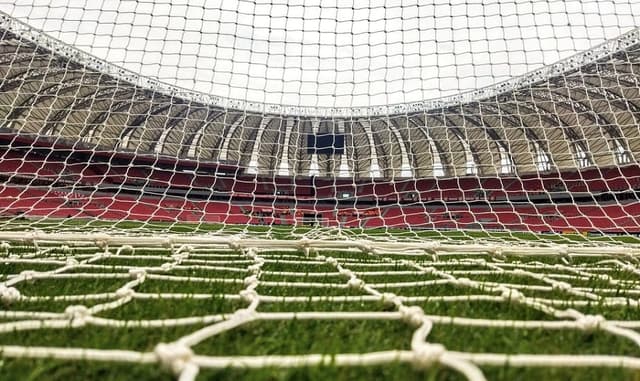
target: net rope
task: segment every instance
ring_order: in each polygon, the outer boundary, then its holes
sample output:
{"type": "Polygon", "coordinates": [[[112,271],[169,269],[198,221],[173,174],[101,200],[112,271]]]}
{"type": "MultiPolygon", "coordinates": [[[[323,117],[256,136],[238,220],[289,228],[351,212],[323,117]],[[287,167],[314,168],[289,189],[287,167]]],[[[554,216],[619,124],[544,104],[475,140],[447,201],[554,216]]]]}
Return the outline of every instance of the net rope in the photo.
{"type": "Polygon", "coordinates": [[[1,55],[0,110],[1,153],[0,224],[4,230],[103,230],[125,234],[178,232],[230,234],[244,233],[273,238],[305,234],[310,227],[365,239],[396,240],[446,239],[563,240],[562,234],[583,235],[585,240],[637,242],[640,221],[637,113],[640,109],[636,70],[639,60],[638,4],[625,0],[575,1],[559,3],[542,1],[538,4],[518,4],[510,1],[433,3],[376,2],[363,6],[310,2],[232,1],[216,4],[139,1],[77,6],[67,3],[0,2],[1,55]]]}
{"type": "MultiPolygon", "coordinates": [[[[480,353],[451,350],[429,339],[430,330],[439,324],[472,327],[479,330],[491,327],[509,329],[575,330],[616,336],[640,346],[639,320],[609,320],[600,315],[581,313],[580,308],[593,303],[603,306],[639,306],[637,296],[640,292],[637,281],[617,278],[607,273],[618,269],[640,274],[636,251],[623,247],[596,250],[580,247],[494,247],[400,246],[393,249],[383,243],[360,241],[344,252],[336,252],[337,242],[307,239],[295,241],[249,240],[238,237],[196,240],[189,243],[181,236],[141,240],[132,244],[119,244],[123,237],[102,235],[76,241],[71,236],[41,235],[22,240],[4,241],[0,247],[3,251],[2,263],[29,266],[45,264],[52,266],[50,271],[27,270],[5,276],[0,286],[0,299],[10,308],[0,311],[0,318],[9,320],[0,324],[0,332],[20,332],[46,329],[69,330],[91,327],[165,328],[178,326],[195,327],[189,333],[170,342],[157,343],[153,352],[139,352],[122,349],[0,345],[4,357],[88,360],[106,362],[157,363],[173,371],[180,380],[194,380],[200,369],[298,367],[332,364],[341,367],[404,363],[423,369],[437,364],[457,371],[469,380],[485,380],[480,365],[506,365],[517,367],[607,367],[640,369],[640,359],[612,354],[585,355],[573,354],[526,354],[480,353]],[[192,350],[195,345],[250,323],[283,320],[305,321],[386,320],[414,327],[410,348],[392,348],[377,352],[252,356],[212,356],[192,350]],[[223,299],[242,302],[243,306],[229,313],[166,319],[125,320],[101,317],[102,313],[118,309],[137,300],[223,299]],[[549,320],[486,319],[426,314],[416,303],[459,303],[468,301],[516,303],[549,315],[549,320]],[[60,280],[115,279],[121,285],[110,292],[47,296],[36,286],[40,280],[60,280]],[[262,312],[261,307],[270,303],[295,303],[300,301],[338,303],[377,302],[390,308],[384,310],[339,312],[309,310],[294,312],[262,312]],[[238,293],[152,293],[138,290],[147,281],[240,285],[238,293]],[[404,290],[415,287],[428,291],[431,286],[444,284],[470,290],[469,295],[404,295],[404,290]],[[26,305],[51,299],[67,305],[62,312],[11,309],[12,304],[26,305]],[[224,271],[226,276],[213,277],[177,275],[173,272],[191,269],[224,271]],[[365,279],[383,276],[403,276],[420,275],[424,280],[377,283],[365,279]],[[295,264],[309,267],[299,271],[275,271],[263,268],[272,264],[295,264]],[[352,290],[354,295],[331,296],[325,293],[327,289],[352,290]],[[271,276],[305,277],[306,281],[270,281],[271,276]],[[522,282],[500,282],[499,275],[521,276],[522,282]],[[595,279],[602,281],[602,287],[572,284],[595,279]],[[158,260],[160,265],[135,265],[136,260],[158,260]],[[539,261],[544,255],[565,261],[551,264],[539,261]],[[533,293],[559,291],[558,295],[544,298],[533,293]],[[305,288],[315,290],[312,294],[296,296],[296,291],[305,288]],[[30,283],[35,285],[28,294],[20,293],[21,287],[30,283]],[[277,293],[261,294],[261,287],[275,287],[277,293]],[[330,265],[333,271],[315,271],[314,266],[330,265]],[[13,251],[26,243],[33,245],[30,250],[13,251]],[[101,265],[111,259],[118,259],[119,265],[101,265]],[[576,264],[571,261],[587,258],[589,262],[576,264]],[[454,269],[467,264],[471,269],[454,269]],[[515,254],[519,260],[506,259],[515,254]],[[526,279],[540,283],[531,285],[526,279]],[[485,280],[473,279],[485,275],[485,280]]],[[[3,234],[4,239],[16,238],[3,234]]]]}
{"type": "Polygon", "coordinates": [[[619,309],[639,309],[640,199],[640,2],[632,0],[440,1],[378,0],[366,2],[251,0],[150,0],[93,2],[0,0],[0,356],[4,359],[41,359],[159,365],[186,381],[213,369],[408,366],[421,370],[443,367],[471,381],[485,380],[486,368],[614,368],[640,371],[638,314],[620,315],[619,309]],[[257,326],[280,323],[384,322],[407,328],[407,343],[338,352],[333,348],[291,354],[282,346],[275,352],[214,353],[206,344],[257,326]],[[490,330],[571,333],[619,339],[634,349],[580,348],[560,353],[544,346],[539,353],[511,353],[507,348],[469,349],[439,338],[438,328],[450,326],[481,334],[490,330]],[[171,339],[153,341],[150,349],[92,347],[90,340],[65,346],[43,343],[47,333],[93,332],[103,329],[174,330],[171,339]],[[156,306],[169,301],[211,301],[211,306],[185,317],[181,311],[161,311],[154,317],[126,309],[144,301],[156,306]],[[516,312],[477,317],[474,305],[521,307],[538,315],[519,319],[516,312]],[[439,307],[466,305],[470,308],[449,313],[439,307]]]}

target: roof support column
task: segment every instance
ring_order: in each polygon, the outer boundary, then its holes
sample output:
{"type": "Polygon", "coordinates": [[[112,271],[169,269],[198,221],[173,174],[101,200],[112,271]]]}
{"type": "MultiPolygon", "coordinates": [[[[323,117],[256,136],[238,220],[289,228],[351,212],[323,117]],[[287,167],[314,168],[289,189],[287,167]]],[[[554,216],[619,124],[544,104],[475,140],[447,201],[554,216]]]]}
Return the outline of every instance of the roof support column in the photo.
{"type": "Polygon", "coordinates": [[[258,159],[260,144],[261,146],[262,137],[267,125],[272,120],[265,116],[262,119],[259,126],[254,144],[252,148],[252,151],[248,167],[247,168],[247,174],[257,174],[259,165],[258,159]]]}
{"type": "MultiPolygon", "coordinates": [[[[413,174],[404,141],[399,131],[395,125],[391,121],[387,121],[386,125],[390,128],[391,131],[394,135],[398,143],[401,153],[401,160],[400,177],[412,177],[413,174]]],[[[390,161],[393,162],[393,160],[390,161]]]]}
{"type": "Polygon", "coordinates": [[[375,178],[381,177],[381,173],[379,164],[374,140],[370,122],[368,119],[360,120],[360,123],[363,127],[370,147],[371,157],[371,162],[369,172],[370,177],[375,178]]]}
{"type": "MultiPolygon", "coordinates": [[[[318,156],[314,149],[313,155],[312,153],[309,170],[308,176],[316,176],[320,175],[319,165],[318,160],[318,156]]],[[[320,121],[316,119],[317,120],[312,120],[312,131],[315,137],[317,134],[319,127],[320,121]]]]}
{"type": "Polygon", "coordinates": [[[292,129],[294,123],[294,119],[288,118],[285,123],[285,133],[281,158],[280,163],[278,169],[278,176],[290,176],[289,159],[288,159],[290,139],[292,129]]]}
{"type": "MultiPolygon", "coordinates": [[[[245,117],[241,116],[231,125],[227,132],[227,133],[223,139],[223,145],[222,145],[219,157],[219,161],[224,161],[228,160],[228,152],[231,139],[239,125],[243,123],[245,117]]],[[[204,130],[204,126],[200,131],[201,134],[204,130]]],[[[200,140],[201,136],[197,139],[200,140]]]]}
{"type": "MultiPolygon", "coordinates": [[[[345,146],[342,154],[340,158],[340,164],[338,170],[338,177],[351,177],[351,171],[348,164],[348,159],[347,155],[348,151],[346,145],[346,138],[345,140],[345,146]]],[[[345,122],[342,120],[337,122],[338,132],[344,134],[345,132],[345,122]]]]}

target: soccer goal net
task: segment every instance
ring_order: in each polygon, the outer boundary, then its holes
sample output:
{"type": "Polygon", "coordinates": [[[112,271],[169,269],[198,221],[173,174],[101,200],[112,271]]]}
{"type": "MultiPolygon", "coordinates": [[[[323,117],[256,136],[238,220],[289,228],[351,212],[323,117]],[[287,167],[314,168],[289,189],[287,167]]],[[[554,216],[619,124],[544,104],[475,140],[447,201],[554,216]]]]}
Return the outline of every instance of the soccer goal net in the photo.
{"type": "Polygon", "coordinates": [[[633,0],[439,1],[284,1],[276,0],[180,1],[153,0],[88,2],[0,0],[0,300],[0,370],[19,380],[52,367],[58,380],[72,374],[93,378],[105,372],[156,380],[166,368],[185,381],[198,377],[297,378],[302,367],[310,378],[424,377],[424,372],[450,372],[441,377],[513,379],[519,374],[560,380],[578,373],[596,379],[628,377],[640,369],[638,293],[640,241],[640,4],[633,0]]]}

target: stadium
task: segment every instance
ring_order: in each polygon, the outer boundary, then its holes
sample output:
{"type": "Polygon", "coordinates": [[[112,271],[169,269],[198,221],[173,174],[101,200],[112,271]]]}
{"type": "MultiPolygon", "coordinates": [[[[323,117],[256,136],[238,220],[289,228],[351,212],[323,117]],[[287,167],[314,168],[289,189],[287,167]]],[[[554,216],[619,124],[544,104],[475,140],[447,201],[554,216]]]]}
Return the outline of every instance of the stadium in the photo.
{"type": "MultiPolygon", "coordinates": [[[[640,264],[640,31],[633,4],[620,2],[629,12],[599,14],[602,19],[631,17],[630,25],[586,48],[506,79],[428,100],[346,106],[334,99],[358,92],[336,90],[333,103],[309,105],[300,83],[297,104],[218,95],[168,82],[82,49],[32,22],[66,23],[83,19],[69,1],[60,6],[0,5],[0,371],[9,379],[235,379],[431,379],[435,380],[588,379],[637,379],[640,374],[640,264]]],[[[157,58],[147,46],[124,48],[141,63],[157,58]]],[[[97,47],[101,37],[116,40],[118,34],[95,31],[87,33],[97,47]]],[[[286,11],[323,7],[284,3],[286,11]]],[[[241,24],[243,1],[237,3],[235,29],[241,24]]],[[[189,27],[169,27],[186,40],[189,27]]],[[[237,47],[235,66],[242,71],[241,49],[237,47]]],[[[385,3],[365,10],[403,8],[385,3]]],[[[333,80],[336,89],[353,80],[333,80]]],[[[200,40],[201,55],[211,47],[200,40]]],[[[385,30],[393,23],[384,15],[385,30]]],[[[122,15],[147,13],[137,9],[122,15]]]]}

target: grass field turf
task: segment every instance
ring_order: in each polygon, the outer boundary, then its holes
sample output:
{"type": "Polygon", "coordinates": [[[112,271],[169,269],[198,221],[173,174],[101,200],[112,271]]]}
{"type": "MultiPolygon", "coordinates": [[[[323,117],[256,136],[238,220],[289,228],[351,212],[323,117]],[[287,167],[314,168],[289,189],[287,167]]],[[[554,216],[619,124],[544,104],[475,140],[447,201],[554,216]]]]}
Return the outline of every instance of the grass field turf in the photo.
{"type": "MultiPolygon", "coordinates": [[[[20,319],[7,314],[16,311],[63,312],[67,306],[81,304],[89,307],[115,300],[114,296],[84,300],[63,300],[67,295],[87,295],[113,292],[130,280],[128,273],[129,268],[146,268],[147,273],[180,277],[177,282],[149,278],[135,287],[137,297],[119,307],[99,312],[95,316],[124,321],[150,320],[230,314],[248,303],[226,299],[220,295],[238,295],[250,261],[242,254],[201,249],[194,251],[176,267],[163,270],[162,263],[174,263],[171,250],[152,248],[90,261],[99,249],[91,247],[73,248],[71,252],[64,252],[57,247],[39,246],[40,252],[32,245],[13,243],[7,257],[0,264],[3,281],[25,270],[49,271],[62,267],[71,256],[81,263],[63,273],[106,274],[111,277],[100,279],[38,279],[16,284],[23,296],[41,296],[1,306],[3,324],[20,319]],[[172,299],[141,298],[159,293],[179,293],[191,296],[172,299]],[[233,282],[199,282],[192,278],[229,279],[233,282]]],[[[585,313],[602,315],[611,320],[640,321],[640,309],[630,304],[606,305],[606,297],[638,298],[638,275],[611,262],[599,263],[592,258],[575,258],[569,266],[561,258],[533,257],[482,258],[484,262],[462,257],[436,259],[426,256],[416,261],[422,266],[431,266],[444,273],[481,282],[499,282],[521,290],[528,297],[559,309],[572,308],[585,313]],[[551,287],[536,277],[507,273],[515,268],[547,276],[598,295],[598,300],[588,300],[551,287]],[[508,271],[500,274],[491,273],[495,265],[508,271]],[[601,275],[608,275],[610,280],[597,279],[601,275]],[[537,286],[536,290],[527,290],[526,286],[537,286]]],[[[398,320],[297,320],[254,321],[208,339],[192,348],[195,353],[213,356],[359,353],[383,350],[408,349],[414,328],[398,320]]],[[[489,289],[462,287],[450,284],[418,285],[407,283],[434,280],[437,276],[420,272],[395,257],[390,263],[369,254],[333,251],[320,253],[333,258],[381,292],[392,292],[398,295],[427,297],[404,304],[421,306],[427,315],[512,320],[558,320],[552,316],[528,305],[509,300],[471,301],[471,295],[499,296],[489,289]],[[446,296],[462,297],[456,301],[444,300],[446,296]]],[[[378,300],[371,300],[363,290],[344,287],[347,279],[332,266],[297,252],[272,252],[259,253],[265,260],[257,292],[266,296],[302,296],[302,301],[290,302],[274,299],[259,303],[258,312],[351,311],[393,311],[378,300]],[[298,285],[283,286],[276,282],[309,282],[327,284],[323,288],[298,285]],[[330,301],[331,296],[363,296],[359,301],[330,301]],[[311,296],[323,296],[318,300],[311,300],[311,296]]],[[[443,322],[436,323],[427,339],[451,350],[484,353],[606,354],[638,356],[640,349],[631,341],[600,331],[467,327],[443,322]]],[[[41,329],[0,333],[0,345],[49,346],[152,351],[158,342],[169,342],[203,327],[202,322],[184,325],[149,329],[132,326],[41,329]]],[[[458,373],[437,366],[419,371],[406,362],[368,367],[336,367],[331,364],[293,369],[201,369],[199,380],[241,378],[263,380],[314,379],[383,379],[464,380],[458,373]]],[[[170,372],[158,366],[88,361],[1,358],[0,378],[9,380],[120,379],[159,380],[175,378],[170,372]]],[[[640,373],[619,368],[536,368],[482,366],[483,373],[491,380],[535,379],[565,380],[640,379],[640,373]]]]}
{"type": "MultiPolygon", "coordinates": [[[[127,233],[222,233],[226,234],[247,233],[257,235],[264,235],[276,239],[289,239],[313,232],[323,230],[332,234],[337,234],[336,228],[324,228],[305,225],[294,226],[286,225],[233,225],[218,223],[173,222],[151,221],[113,221],[77,218],[71,219],[58,219],[46,217],[38,218],[0,218],[0,226],[3,231],[22,231],[26,230],[57,231],[104,232],[105,229],[127,233]]],[[[625,234],[616,235],[602,234],[580,234],[576,232],[557,233],[559,232],[537,233],[521,231],[497,230],[443,230],[423,229],[416,227],[409,229],[391,228],[342,228],[339,233],[351,237],[388,237],[392,239],[431,239],[438,240],[471,241],[480,239],[497,240],[507,242],[540,241],[561,244],[570,244],[594,242],[617,244],[640,244],[640,236],[625,234]]]]}

